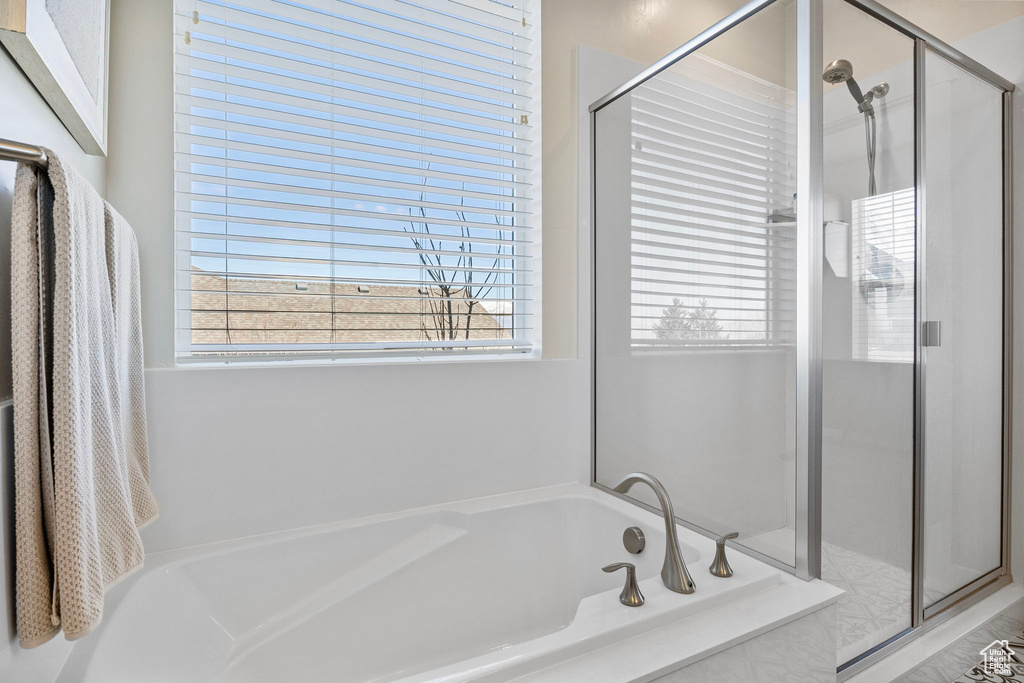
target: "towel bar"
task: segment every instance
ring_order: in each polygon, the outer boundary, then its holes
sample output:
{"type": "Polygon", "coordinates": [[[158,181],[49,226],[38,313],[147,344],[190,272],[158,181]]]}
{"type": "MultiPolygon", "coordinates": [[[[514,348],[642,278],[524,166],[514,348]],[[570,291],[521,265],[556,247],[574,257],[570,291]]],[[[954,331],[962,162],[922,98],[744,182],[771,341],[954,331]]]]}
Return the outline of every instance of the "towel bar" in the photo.
{"type": "Polygon", "coordinates": [[[44,168],[48,167],[48,160],[45,152],[40,147],[4,139],[0,139],[0,160],[21,161],[34,163],[44,168]]]}

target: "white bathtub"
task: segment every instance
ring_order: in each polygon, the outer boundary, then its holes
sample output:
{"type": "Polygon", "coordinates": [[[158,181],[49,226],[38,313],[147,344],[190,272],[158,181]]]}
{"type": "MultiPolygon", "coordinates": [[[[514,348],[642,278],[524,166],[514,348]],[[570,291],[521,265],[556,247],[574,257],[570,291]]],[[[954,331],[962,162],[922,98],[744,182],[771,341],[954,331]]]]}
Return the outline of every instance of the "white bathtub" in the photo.
{"type": "Polygon", "coordinates": [[[781,583],[781,572],[735,551],[729,553],[736,576],[720,580],[707,573],[714,553],[714,542],[680,527],[681,550],[698,589],[689,596],[665,590],[659,575],[664,553],[664,527],[659,517],[591,487],[575,484],[455,503],[396,514],[153,555],[140,575],[110,593],[103,626],[76,646],[58,681],[90,683],[212,682],[243,683],[326,681],[503,681],[532,672],[769,589],[781,583]],[[646,605],[628,608],[617,601],[626,575],[602,573],[601,566],[622,560],[635,562],[646,605]],[[626,553],[620,541],[624,528],[639,525],[647,536],[647,550],[636,556],[626,553]]]}

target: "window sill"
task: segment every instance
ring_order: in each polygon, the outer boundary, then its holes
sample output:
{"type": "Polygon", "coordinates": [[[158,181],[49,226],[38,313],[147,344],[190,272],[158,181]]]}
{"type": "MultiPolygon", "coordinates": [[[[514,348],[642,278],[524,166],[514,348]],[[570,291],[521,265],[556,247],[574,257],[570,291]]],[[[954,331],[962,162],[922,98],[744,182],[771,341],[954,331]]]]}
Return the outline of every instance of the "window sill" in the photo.
{"type": "Polygon", "coordinates": [[[189,359],[176,359],[172,369],[250,368],[331,367],[347,366],[408,365],[469,363],[521,362],[535,360],[543,360],[540,348],[534,348],[528,352],[516,353],[416,356],[367,356],[252,360],[248,359],[215,359],[211,358],[189,359]]]}

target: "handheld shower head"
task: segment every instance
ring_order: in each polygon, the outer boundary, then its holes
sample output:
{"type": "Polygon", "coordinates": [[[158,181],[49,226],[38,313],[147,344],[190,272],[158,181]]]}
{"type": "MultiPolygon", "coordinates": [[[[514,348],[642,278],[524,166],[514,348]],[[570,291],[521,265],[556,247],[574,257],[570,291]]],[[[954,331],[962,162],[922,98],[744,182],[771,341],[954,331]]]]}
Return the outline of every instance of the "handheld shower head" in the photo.
{"type": "Polygon", "coordinates": [[[851,63],[847,60],[843,59],[839,59],[828,64],[823,73],[822,79],[827,83],[834,84],[845,82],[851,94],[863,110],[865,106],[870,107],[870,104],[865,102],[864,94],[856,81],[853,77],[853,68],[851,63]]]}
{"type": "Polygon", "coordinates": [[[888,83],[883,82],[868,91],[866,95],[853,77],[853,68],[850,61],[843,59],[838,59],[828,64],[825,68],[822,75],[823,81],[830,84],[837,84],[845,82],[849,91],[857,103],[859,112],[864,115],[866,137],[868,152],[868,167],[869,173],[868,190],[870,195],[874,195],[876,191],[875,170],[876,139],[875,126],[875,113],[872,104],[874,99],[884,97],[889,91],[888,83]]]}
{"type": "Polygon", "coordinates": [[[837,84],[852,78],[853,70],[852,64],[848,61],[843,59],[832,61],[825,69],[822,78],[826,83],[837,84]]]}

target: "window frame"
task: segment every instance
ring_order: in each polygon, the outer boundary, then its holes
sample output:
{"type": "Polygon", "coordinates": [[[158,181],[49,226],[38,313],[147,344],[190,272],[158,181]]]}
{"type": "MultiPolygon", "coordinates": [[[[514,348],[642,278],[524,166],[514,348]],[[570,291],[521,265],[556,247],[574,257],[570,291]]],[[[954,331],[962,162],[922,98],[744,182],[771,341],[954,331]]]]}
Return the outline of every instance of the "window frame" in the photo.
{"type": "MultiPolygon", "coordinates": [[[[514,210],[530,214],[529,242],[515,246],[514,256],[509,258],[516,266],[511,287],[515,293],[512,328],[524,327],[523,332],[512,331],[514,345],[507,350],[482,344],[479,350],[457,338],[450,346],[439,341],[433,350],[420,343],[380,342],[380,348],[347,349],[334,342],[329,353],[308,344],[310,351],[285,351],[196,353],[191,338],[183,344],[182,332],[192,333],[192,299],[191,283],[184,289],[179,280],[183,259],[189,259],[195,249],[181,247],[177,237],[192,231],[191,227],[180,228],[182,217],[188,223],[190,211],[178,209],[178,195],[189,191],[177,188],[177,176],[180,172],[178,155],[190,155],[188,150],[180,151],[179,136],[190,137],[190,129],[180,130],[178,119],[191,120],[191,114],[179,112],[180,100],[190,100],[190,95],[180,94],[175,87],[175,173],[174,320],[174,354],[176,366],[209,365],[309,365],[347,363],[383,363],[477,361],[534,359],[542,357],[541,321],[542,299],[540,252],[542,225],[542,63],[541,0],[523,0],[525,34],[531,48],[525,65],[530,73],[523,94],[529,103],[531,135],[521,151],[532,160],[523,174],[530,195],[516,200],[514,210]],[[519,270],[518,265],[524,262],[534,264],[532,269],[519,270]],[[519,291],[530,292],[520,298],[519,291]]],[[[181,11],[184,5],[199,5],[195,0],[175,0],[172,9],[174,16],[174,41],[190,42],[193,14],[181,11]]],[[[178,60],[183,58],[176,49],[174,59],[175,79],[191,77],[179,75],[178,60]]],[[[440,2],[430,2],[427,7],[436,8],[440,2]]],[[[239,4],[245,5],[245,0],[233,0],[239,4]]],[[[343,143],[335,142],[334,147],[343,147],[343,143]]]]}

